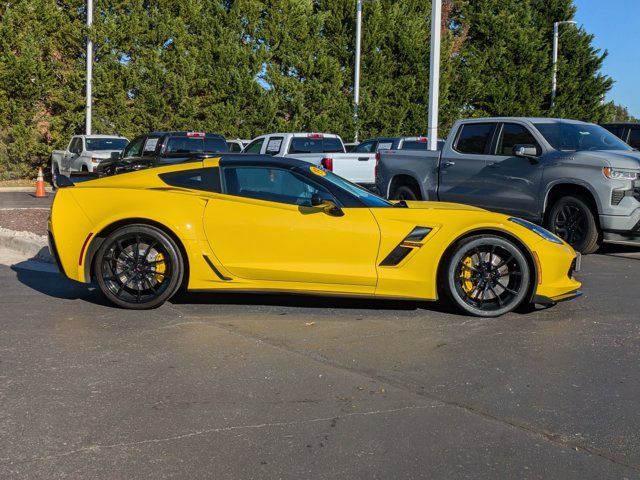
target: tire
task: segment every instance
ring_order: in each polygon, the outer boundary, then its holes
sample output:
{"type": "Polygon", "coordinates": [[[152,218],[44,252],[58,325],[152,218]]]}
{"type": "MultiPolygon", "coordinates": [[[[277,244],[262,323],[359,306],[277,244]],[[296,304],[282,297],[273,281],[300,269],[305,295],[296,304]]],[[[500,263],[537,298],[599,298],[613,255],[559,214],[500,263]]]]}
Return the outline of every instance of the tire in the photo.
{"type": "Polygon", "coordinates": [[[594,213],[587,198],[579,195],[562,197],[555,202],[551,208],[546,224],[546,228],[567,242],[577,251],[583,254],[588,254],[596,252],[599,248],[601,244],[601,233],[594,213]]]}
{"type": "Polygon", "coordinates": [[[115,230],[104,241],[96,253],[94,260],[94,270],[99,288],[111,302],[123,308],[139,310],[156,308],[174,295],[182,283],[184,272],[184,261],[178,247],[173,239],[160,229],[147,225],[135,224],[115,230]]]}
{"type": "Polygon", "coordinates": [[[406,185],[401,185],[395,188],[390,196],[392,200],[404,200],[413,201],[420,200],[421,196],[420,193],[415,191],[416,190],[409,185],[404,184],[406,185]]]}
{"type": "Polygon", "coordinates": [[[531,271],[525,255],[517,245],[505,238],[493,235],[478,235],[461,240],[454,248],[441,270],[441,284],[447,297],[459,310],[471,315],[481,317],[496,317],[515,310],[528,296],[532,282],[531,271]]]}
{"type": "Polygon", "coordinates": [[[60,174],[60,172],[59,165],[51,159],[51,180],[50,184],[54,190],[58,188],[57,182],[57,178],[60,174]]]}
{"type": "Polygon", "coordinates": [[[87,166],[86,165],[82,165],[80,171],[83,172],[88,172],[89,170],[87,166]]]}

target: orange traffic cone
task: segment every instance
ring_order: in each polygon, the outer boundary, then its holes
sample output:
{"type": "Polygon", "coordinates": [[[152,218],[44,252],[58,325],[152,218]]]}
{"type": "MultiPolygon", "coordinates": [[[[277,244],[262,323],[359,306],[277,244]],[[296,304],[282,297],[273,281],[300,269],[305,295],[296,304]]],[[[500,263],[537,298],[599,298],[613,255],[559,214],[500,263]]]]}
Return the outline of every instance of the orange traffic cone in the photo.
{"type": "Polygon", "coordinates": [[[45,189],[44,185],[43,172],[41,166],[39,169],[37,180],[37,184],[35,196],[37,198],[41,198],[46,197],[45,189]]]}

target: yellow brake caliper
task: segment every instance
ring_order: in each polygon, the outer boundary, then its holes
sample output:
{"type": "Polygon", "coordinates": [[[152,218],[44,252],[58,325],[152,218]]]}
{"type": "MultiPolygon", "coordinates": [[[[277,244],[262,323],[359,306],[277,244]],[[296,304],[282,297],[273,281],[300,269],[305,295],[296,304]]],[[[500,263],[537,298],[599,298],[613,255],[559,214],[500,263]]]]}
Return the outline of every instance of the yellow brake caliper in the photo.
{"type": "Polygon", "coordinates": [[[155,258],[156,264],[155,263],[156,281],[161,284],[164,279],[164,276],[161,274],[164,274],[166,270],[166,265],[164,261],[164,256],[160,253],[158,253],[155,258]]]}
{"type": "Polygon", "coordinates": [[[468,296],[474,291],[475,287],[472,281],[471,282],[472,272],[471,268],[473,265],[473,261],[471,257],[466,257],[463,262],[463,265],[469,268],[463,268],[460,277],[462,281],[462,287],[465,292],[468,296]]]}

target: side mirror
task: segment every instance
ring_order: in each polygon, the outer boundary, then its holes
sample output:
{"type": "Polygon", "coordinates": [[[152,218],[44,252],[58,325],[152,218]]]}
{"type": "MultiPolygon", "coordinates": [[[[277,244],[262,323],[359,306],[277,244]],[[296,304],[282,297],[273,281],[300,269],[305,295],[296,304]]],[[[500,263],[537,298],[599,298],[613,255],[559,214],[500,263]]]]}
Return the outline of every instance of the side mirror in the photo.
{"type": "Polygon", "coordinates": [[[519,157],[532,158],[530,157],[537,158],[538,154],[536,146],[528,144],[516,144],[513,148],[513,154],[519,157]]]}
{"type": "Polygon", "coordinates": [[[331,200],[325,199],[318,195],[313,195],[311,198],[311,206],[321,208],[325,213],[334,216],[342,216],[345,214],[339,206],[331,200]]]}

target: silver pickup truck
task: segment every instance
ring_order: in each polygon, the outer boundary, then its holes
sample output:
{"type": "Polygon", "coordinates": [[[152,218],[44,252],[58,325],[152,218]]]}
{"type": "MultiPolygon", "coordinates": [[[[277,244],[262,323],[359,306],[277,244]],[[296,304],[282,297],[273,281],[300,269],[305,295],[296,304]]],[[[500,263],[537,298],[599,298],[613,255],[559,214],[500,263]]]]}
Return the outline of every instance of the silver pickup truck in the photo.
{"type": "Polygon", "coordinates": [[[589,123],[562,119],[505,117],[462,120],[456,122],[440,151],[389,150],[378,153],[376,186],[383,195],[391,199],[422,200],[436,200],[469,204],[525,218],[542,225],[571,244],[576,250],[585,253],[595,252],[604,240],[640,245],[640,154],[602,127],[589,123]]]}

